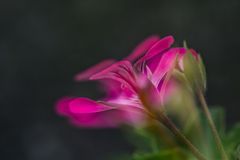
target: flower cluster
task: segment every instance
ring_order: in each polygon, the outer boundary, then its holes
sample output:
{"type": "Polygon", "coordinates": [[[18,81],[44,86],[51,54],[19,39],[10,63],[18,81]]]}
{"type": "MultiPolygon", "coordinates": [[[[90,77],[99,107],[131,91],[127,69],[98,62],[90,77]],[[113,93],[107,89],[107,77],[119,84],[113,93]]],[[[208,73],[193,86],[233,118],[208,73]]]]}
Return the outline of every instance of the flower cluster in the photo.
{"type": "Polygon", "coordinates": [[[60,115],[68,117],[73,124],[84,127],[115,127],[123,124],[142,125],[146,122],[147,114],[149,110],[159,111],[168,101],[175,89],[177,84],[173,76],[181,75],[192,84],[190,87],[199,86],[205,87],[204,82],[204,69],[200,57],[195,50],[184,47],[171,47],[174,42],[174,38],[171,36],[167,36],[163,38],[156,36],[151,36],[138,45],[129,56],[119,61],[113,60],[112,59],[106,60],[94,66],[79,74],[74,78],[78,81],[93,80],[99,81],[104,87],[107,96],[101,100],[96,101],[88,98],[78,97],[65,97],[58,101],[57,106],[57,111],[60,115]],[[197,77],[195,76],[201,77],[192,79],[191,77],[197,77]],[[197,78],[198,82],[194,82],[197,78]]]}

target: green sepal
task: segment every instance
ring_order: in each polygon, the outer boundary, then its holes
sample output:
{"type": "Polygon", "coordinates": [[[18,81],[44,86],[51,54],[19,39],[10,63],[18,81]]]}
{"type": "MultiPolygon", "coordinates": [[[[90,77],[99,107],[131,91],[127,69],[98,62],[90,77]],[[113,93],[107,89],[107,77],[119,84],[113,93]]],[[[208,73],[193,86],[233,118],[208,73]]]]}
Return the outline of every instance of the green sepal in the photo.
{"type": "Polygon", "coordinates": [[[184,73],[191,86],[195,91],[199,91],[199,88],[201,91],[205,91],[206,81],[207,80],[204,80],[204,73],[205,73],[203,69],[202,64],[200,65],[199,61],[194,57],[192,53],[188,50],[186,54],[184,55],[183,60],[184,73]]]}
{"type": "Polygon", "coordinates": [[[203,62],[202,58],[199,53],[198,58],[198,63],[201,75],[201,80],[203,84],[203,87],[204,91],[205,91],[207,87],[206,72],[205,66],[203,62]]]}

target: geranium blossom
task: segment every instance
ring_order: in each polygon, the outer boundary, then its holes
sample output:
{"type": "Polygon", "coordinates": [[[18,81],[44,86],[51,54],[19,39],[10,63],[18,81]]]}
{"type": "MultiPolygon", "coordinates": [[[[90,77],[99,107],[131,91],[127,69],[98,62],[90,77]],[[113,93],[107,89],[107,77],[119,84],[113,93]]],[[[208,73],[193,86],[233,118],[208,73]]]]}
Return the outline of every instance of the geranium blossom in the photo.
{"type": "MultiPolygon", "coordinates": [[[[181,72],[184,72],[183,57],[187,52],[187,49],[182,47],[178,48],[170,48],[174,41],[174,39],[171,35],[160,39],[158,36],[151,36],[137,46],[130,55],[122,60],[118,61],[110,59],[111,60],[106,60],[75,76],[75,80],[79,81],[88,80],[94,80],[99,81],[105,90],[107,96],[101,100],[96,101],[88,98],[76,97],[66,97],[58,101],[57,106],[57,112],[61,115],[68,117],[71,122],[79,126],[88,127],[115,127],[124,124],[140,125],[144,123],[147,115],[140,94],[145,91],[145,98],[151,105],[156,110],[162,106],[163,106],[169,95],[170,97],[171,90],[174,90],[174,82],[168,80],[167,76],[173,69],[177,69],[181,72]]],[[[193,50],[189,51],[197,58],[197,53],[193,50]]]]}

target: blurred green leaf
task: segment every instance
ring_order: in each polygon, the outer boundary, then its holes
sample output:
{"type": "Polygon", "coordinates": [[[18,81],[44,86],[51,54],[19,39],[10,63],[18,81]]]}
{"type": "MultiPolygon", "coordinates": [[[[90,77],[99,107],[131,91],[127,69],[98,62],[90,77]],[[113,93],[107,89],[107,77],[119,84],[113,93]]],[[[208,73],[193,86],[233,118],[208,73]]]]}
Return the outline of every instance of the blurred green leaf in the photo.
{"type": "Polygon", "coordinates": [[[173,149],[170,149],[166,150],[162,150],[158,152],[150,153],[140,154],[142,153],[138,154],[134,154],[133,159],[131,160],[184,160],[186,159],[186,155],[179,156],[179,150],[173,149]]]}
{"type": "MultiPolygon", "coordinates": [[[[125,160],[185,160],[195,160],[192,154],[188,151],[186,147],[178,143],[179,148],[171,148],[167,147],[164,142],[160,140],[163,139],[157,133],[156,135],[152,134],[150,128],[136,128],[136,130],[130,134],[129,139],[136,145],[137,149],[135,153],[129,158],[125,157],[125,160]],[[159,136],[159,139],[156,138],[157,135],[159,136]]],[[[235,160],[240,160],[240,123],[236,124],[230,131],[226,133],[225,128],[225,112],[223,108],[219,107],[210,107],[210,111],[215,124],[220,136],[223,141],[224,146],[228,155],[230,159],[235,160]]],[[[200,145],[196,145],[203,154],[210,160],[215,160],[220,159],[220,154],[217,148],[216,143],[213,136],[205,115],[202,113],[201,109],[198,109],[199,113],[200,122],[202,130],[202,137],[196,136],[197,134],[194,132],[183,133],[188,137],[195,138],[204,142],[200,145]]],[[[173,140],[175,140],[173,136],[173,140]]]]}
{"type": "MultiPolygon", "coordinates": [[[[209,159],[220,159],[220,154],[217,148],[217,146],[208,123],[206,118],[204,114],[202,113],[200,114],[203,128],[204,133],[203,138],[204,136],[204,144],[201,149],[204,153],[209,159]]],[[[225,133],[225,113],[223,108],[221,107],[210,107],[210,111],[214,122],[221,138],[222,139],[224,139],[225,133]]]]}
{"type": "Polygon", "coordinates": [[[157,150],[159,150],[159,146],[158,141],[154,135],[154,134],[149,131],[149,128],[145,127],[141,128],[136,128],[129,130],[125,128],[125,132],[127,132],[127,139],[135,146],[137,151],[144,152],[151,152],[157,150]]]}
{"type": "Polygon", "coordinates": [[[231,157],[231,158],[235,160],[239,160],[240,158],[240,123],[236,123],[238,124],[234,125],[226,135],[224,139],[224,142],[225,148],[227,152],[231,157]]]}

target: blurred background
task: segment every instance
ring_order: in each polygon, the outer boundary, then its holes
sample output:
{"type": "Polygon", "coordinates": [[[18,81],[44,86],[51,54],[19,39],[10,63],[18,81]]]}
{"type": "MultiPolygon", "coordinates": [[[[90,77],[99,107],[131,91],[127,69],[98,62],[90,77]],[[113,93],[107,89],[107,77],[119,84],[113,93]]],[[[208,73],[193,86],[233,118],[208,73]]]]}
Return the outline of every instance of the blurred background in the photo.
{"type": "Polygon", "coordinates": [[[0,69],[1,73],[0,84],[0,105],[1,109],[0,116],[0,160],[105,160],[114,155],[118,155],[122,153],[131,153],[133,149],[119,129],[105,129],[97,130],[81,129],[70,126],[64,118],[57,116],[54,110],[54,104],[57,99],[65,95],[76,95],[98,98],[101,96],[96,92],[97,86],[93,83],[85,83],[77,84],[72,79],[75,74],[106,58],[113,58],[120,59],[128,54],[135,45],[149,35],[156,34],[163,36],[171,34],[176,38],[176,44],[181,45],[183,40],[187,40],[188,45],[200,52],[204,58],[207,67],[208,83],[207,99],[210,105],[221,105],[225,107],[227,115],[227,122],[229,126],[240,119],[239,98],[240,81],[239,62],[240,54],[239,50],[240,42],[240,0],[203,0],[199,1],[187,0],[180,1],[174,0],[163,1],[157,0],[148,1],[140,0],[136,1],[130,0],[70,0],[66,1],[52,0],[1,0],[0,5],[0,69]]]}

